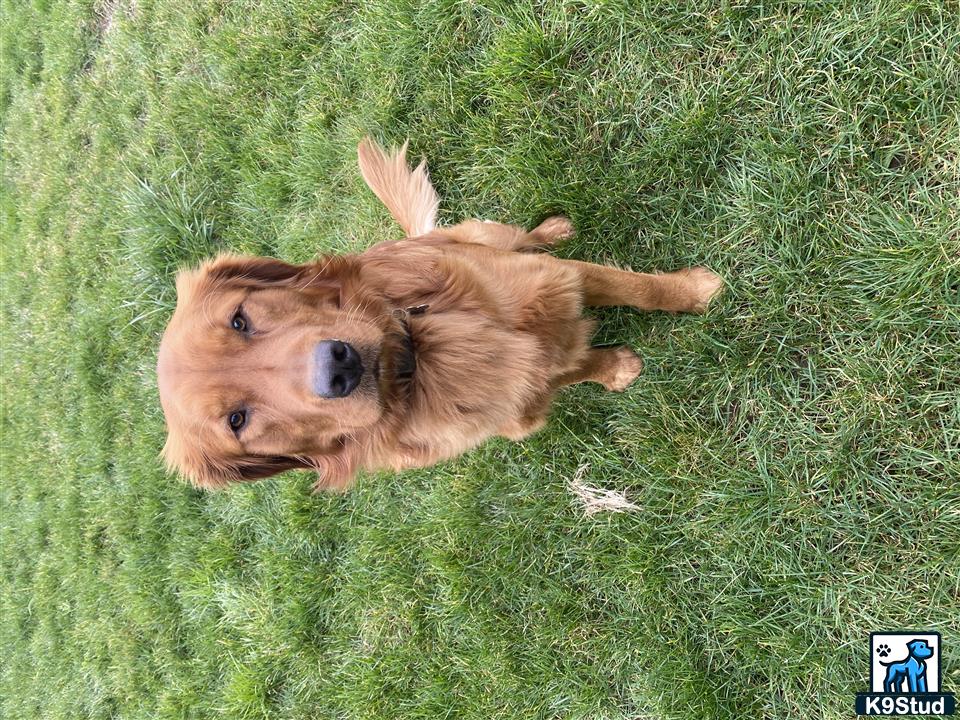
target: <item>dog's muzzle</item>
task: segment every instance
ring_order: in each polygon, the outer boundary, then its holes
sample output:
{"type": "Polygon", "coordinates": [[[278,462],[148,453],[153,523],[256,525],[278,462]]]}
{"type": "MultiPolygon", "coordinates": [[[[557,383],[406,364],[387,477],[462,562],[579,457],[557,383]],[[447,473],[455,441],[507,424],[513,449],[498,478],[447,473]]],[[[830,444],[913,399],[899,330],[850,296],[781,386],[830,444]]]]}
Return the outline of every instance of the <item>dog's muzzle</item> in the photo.
{"type": "Polygon", "coordinates": [[[325,340],[316,345],[313,355],[313,388],[315,393],[321,397],[330,399],[346,397],[354,391],[361,380],[364,370],[359,354],[350,344],[337,340],[325,340]]]}

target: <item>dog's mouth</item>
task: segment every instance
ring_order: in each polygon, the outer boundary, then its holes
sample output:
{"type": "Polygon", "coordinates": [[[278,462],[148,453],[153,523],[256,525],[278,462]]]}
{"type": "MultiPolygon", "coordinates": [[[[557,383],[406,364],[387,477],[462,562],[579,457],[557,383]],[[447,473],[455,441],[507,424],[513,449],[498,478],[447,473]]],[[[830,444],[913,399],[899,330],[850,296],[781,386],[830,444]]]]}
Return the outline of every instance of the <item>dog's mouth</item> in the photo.
{"type": "Polygon", "coordinates": [[[412,380],[417,368],[416,346],[409,322],[406,318],[399,318],[402,331],[399,335],[399,347],[396,353],[394,371],[396,380],[400,382],[408,382],[412,380]]]}
{"type": "Polygon", "coordinates": [[[416,343],[407,317],[396,317],[392,326],[384,336],[380,352],[373,365],[372,371],[383,395],[391,397],[404,394],[411,386],[417,370],[417,358],[416,343]]]}

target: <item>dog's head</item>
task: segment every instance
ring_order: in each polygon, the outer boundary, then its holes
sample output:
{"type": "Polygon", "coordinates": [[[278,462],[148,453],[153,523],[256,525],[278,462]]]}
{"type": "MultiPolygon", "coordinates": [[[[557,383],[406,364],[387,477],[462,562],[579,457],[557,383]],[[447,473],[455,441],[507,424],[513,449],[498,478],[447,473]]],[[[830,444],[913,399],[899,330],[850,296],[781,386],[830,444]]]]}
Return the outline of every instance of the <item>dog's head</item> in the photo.
{"type": "Polygon", "coordinates": [[[915,658],[921,660],[930,658],[933,655],[934,651],[929,645],[926,640],[920,639],[914,639],[907,644],[910,655],[915,658]]]}
{"type": "Polygon", "coordinates": [[[379,422],[390,400],[391,386],[399,367],[406,363],[403,327],[377,295],[364,290],[357,259],[346,255],[298,266],[272,259],[227,255],[211,261],[196,270],[182,272],[177,279],[177,307],[162,340],[158,358],[158,386],[169,432],[163,455],[169,467],[182,473],[200,488],[221,488],[232,482],[263,478],[291,468],[316,468],[329,486],[346,483],[354,471],[351,442],[379,422]]]}

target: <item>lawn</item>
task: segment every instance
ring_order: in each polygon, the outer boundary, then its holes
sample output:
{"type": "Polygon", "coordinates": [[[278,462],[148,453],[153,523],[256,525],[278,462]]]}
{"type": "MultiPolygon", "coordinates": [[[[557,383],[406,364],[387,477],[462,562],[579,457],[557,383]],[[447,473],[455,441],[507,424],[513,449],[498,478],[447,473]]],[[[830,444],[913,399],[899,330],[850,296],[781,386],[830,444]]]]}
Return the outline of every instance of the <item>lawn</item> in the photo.
{"type": "Polygon", "coordinates": [[[331,718],[836,719],[853,717],[854,693],[868,689],[868,632],[915,627],[942,632],[945,690],[960,691],[960,8],[957,0],[748,3],[630,0],[624,2],[225,0],[2,0],[2,596],[0,714],[3,718],[331,718]],[[565,256],[648,270],[706,264],[727,278],[726,294],[703,317],[599,311],[598,342],[627,342],[645,357],[645,374],[622,396],[584,385],[562,391],[547,429],[520,444],[497,440],[435,469],[364,477],[347,495],[311,495],[311,476],[298,472],[216,494],[198,492],[165,472],[157,456],[165,437],[154,372],[158,339],[173,308],[175,271],[223,248],[305,262],[320,250],[356,250],[400,232],[358,176],[354,146],[367,133],[428,158],[446,222],[473,216],[529,225],[559,211],[572,217],[580,233],[559,251],[565,256]],[[569,485],[574,481],[625,494],[633,511],[587,515],[569,485]]]}

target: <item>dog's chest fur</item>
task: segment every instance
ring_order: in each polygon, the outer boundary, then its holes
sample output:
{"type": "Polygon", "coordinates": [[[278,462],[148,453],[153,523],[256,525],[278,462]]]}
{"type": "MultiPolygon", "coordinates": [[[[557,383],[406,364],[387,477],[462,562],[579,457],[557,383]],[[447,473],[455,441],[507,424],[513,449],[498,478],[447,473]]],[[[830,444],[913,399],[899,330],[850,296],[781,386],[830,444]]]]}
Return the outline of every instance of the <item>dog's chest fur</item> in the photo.
{"type": "Polygon", "coordinates": [[[456,455],[490,437],[514,420],[544,410],[552,394],[552,379],[580,361],[576,348],[584,346],[583,334],[589,332],[590,324],[580,319],[581,300],[578,282],[546,256],[531,255],[519,268],[513,253],[510,273],[503,270],[499,251],[481,247],[414,247],[407,251],[395,246],[392,252],[373,258],[363,270],[395,308],[427,305],[422,313],[409,316],[407,321],[416,352],[417,368],[406,401],[390,410],[393,441],[383,434],[377,444],[392,446],[386,456],[406,458],[397,465],[420,465],[456,455]]]}

